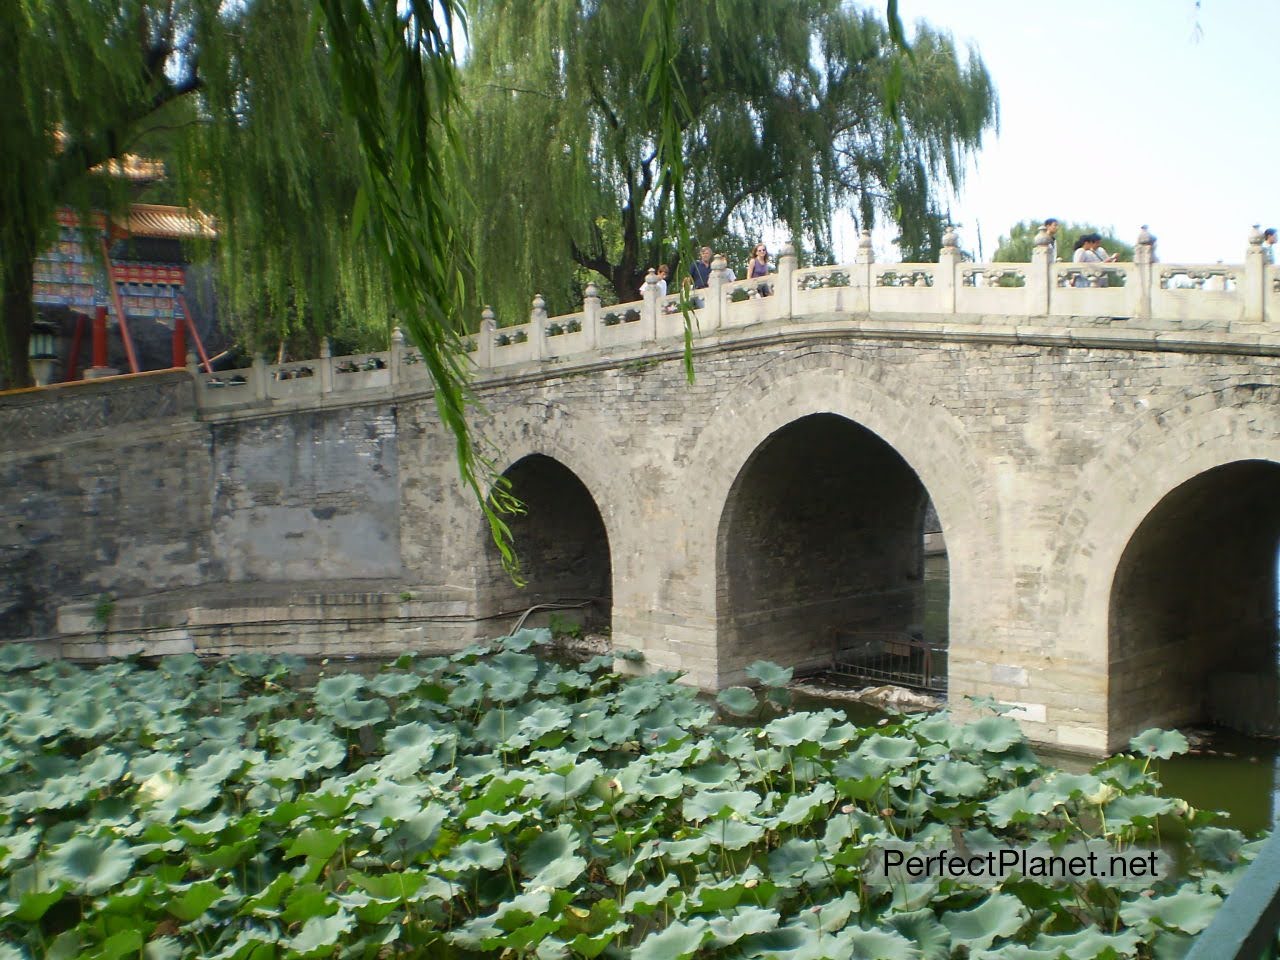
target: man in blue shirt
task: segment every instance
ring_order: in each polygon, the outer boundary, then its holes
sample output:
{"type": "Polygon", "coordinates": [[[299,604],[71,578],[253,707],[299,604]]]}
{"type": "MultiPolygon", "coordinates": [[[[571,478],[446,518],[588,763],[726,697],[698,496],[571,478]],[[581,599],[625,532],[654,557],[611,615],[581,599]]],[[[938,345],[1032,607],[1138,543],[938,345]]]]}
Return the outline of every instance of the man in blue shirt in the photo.
{"type": "Polygon", "coordinates": [[[700,251],[700,259],[691,264],[689,272],[693,280],[694,289],[703,289],[708,287],[711,267],[712,251],[709,246],[703,246],[700,251]]]}

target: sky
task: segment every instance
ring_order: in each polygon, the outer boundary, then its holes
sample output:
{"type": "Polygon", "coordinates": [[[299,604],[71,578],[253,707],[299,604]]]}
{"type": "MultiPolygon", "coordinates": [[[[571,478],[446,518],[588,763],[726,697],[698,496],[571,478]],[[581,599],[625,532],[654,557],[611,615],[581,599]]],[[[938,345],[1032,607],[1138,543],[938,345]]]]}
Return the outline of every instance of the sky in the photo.
{"type": "MultiPolygon", "coordinates": [[[[1053,0],[899,0],[899,10],[909,35],[918,19],[951,33],[959,46],[975,46],[995,82],[1000,104],[999,134],[989,136],[949,207],[965,248],[992,258],[1000,236],[1019,220],[1052,217],[1115,228],[1116,237],[1132,244],[1144,223],[1158,239],[1156,255],[1165,263],[1242,263],[1251,224],[1280,225],[1280,0],[1201,0],[1128,0],[1064,3],[1053,0]]],[[[839,262],[853,260],[857,238],[847,218],[835,235],[839,262]]],[[[891,259],[887,233],[876,236],[877,258],[891,259]]]]}

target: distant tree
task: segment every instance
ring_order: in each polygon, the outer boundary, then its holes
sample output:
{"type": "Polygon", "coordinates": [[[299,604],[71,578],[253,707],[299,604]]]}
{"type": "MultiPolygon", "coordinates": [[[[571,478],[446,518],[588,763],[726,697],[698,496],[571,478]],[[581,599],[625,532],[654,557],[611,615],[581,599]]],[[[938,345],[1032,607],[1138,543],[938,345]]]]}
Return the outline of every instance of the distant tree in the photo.
{"type": "MultiPolygon", "coordinates": [[[[1110,254],[1116,254],[1119,261],[1133,261],[1133,246],[1117,238],[1113,227],[1102,228],[1086,223],[1075,223],[1061,222],[1056,237],[1056,247],[1058,259],[1066,261],[1071,259],[1075,243],[1082,234],[1096,232],[1102,237],[1104,249],[1110,254]]],[[[1031,260],[1035,238],[1044,220],[1025,220],[1014,225],[1008,236],[1001,236],[992,262],[1027,262],[1031,260]]]]}
{"type": "Polygon", "coordinates": [[[904,248],[924,251],[936,246],[939,191],[959,182],[966,160],[996,123],[995,87],[975,51],[958,51],[950,38],[921,24],[907,54],[894,38],[893,9],[888,19],[840,0],[719,0],[713,3],[658,3],[671,25],[658,71],[646,68],[646,0],[551,0],[541,3],[476,0],[464,89],[475,121],[468,123],[478,294],[508,317],[523,315],[534,291],[564,309],[575,266],[608,279],[622,299],[634,298],[647,268],[676,257],[675,181],[668,175],[678,166],[690,239],[720,248],[775,221],[808,249],[829,254],[831,218],[842,207],[853,207],[863,226],[885,218],[897,224],[904,248]],[[651,104],[645,92],[656,82],[669,82],[678,111],[679,156],[663,154],[672,114],[651,104]]]}

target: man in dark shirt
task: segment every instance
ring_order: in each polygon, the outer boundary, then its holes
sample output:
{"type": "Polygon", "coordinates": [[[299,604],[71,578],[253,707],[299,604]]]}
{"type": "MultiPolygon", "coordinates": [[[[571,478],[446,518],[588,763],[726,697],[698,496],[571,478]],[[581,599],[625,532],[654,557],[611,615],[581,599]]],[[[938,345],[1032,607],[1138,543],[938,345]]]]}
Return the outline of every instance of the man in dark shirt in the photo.
{"type": "Polygon", "coordinates": [[[693,280],[694,289],[708,288],[711,267],[712,251],[709,246],[703,246],[700,251],[700,259],[690,265],[690,274],[693,280]]]}

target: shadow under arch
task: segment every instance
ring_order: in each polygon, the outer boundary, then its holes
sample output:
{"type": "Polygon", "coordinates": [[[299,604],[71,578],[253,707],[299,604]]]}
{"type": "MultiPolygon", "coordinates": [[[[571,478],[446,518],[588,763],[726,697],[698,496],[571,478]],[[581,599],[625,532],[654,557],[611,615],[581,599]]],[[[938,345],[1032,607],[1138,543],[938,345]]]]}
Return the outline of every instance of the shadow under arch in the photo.
{"type": "MultiPolygon", "coordinates": [[[[880,436],[849,418],[833,413],[813,413],[784,424],[761,441],[741,466],[726,496],[716,535],[716,608],[722,683],[740,682],[746,666],[761,658],[802,669],[825,667],[832,660],[834,630],[868,638],[869,644],[884,643],[905,672],[919,665],[905,646],[884,638],[923,634],[924,520],[930,501],[921,479],[904,458],[880,436]]],[[[945,600],[939,622],[932,625],[930,641],[946,640],[945,600]]],[[[933,671],[945,673],[945,653],[931,664],[933,671]]]]}
{"type": "Polygon", "coordinates": [[[1210,721],[1251,732],[1277,732],[1277,551],[1280,546],[1280,463],[1249,458],[1209,468],[1174,487],[1142,519],[1124,547],[1112,581],[1108,607],[1108,726],[1112,743],[1120,743],[1146,728],[1210,721]]]}
{"type": "Polygon", "coordinates": [[[504,518],[509,525],[525,585],[519,588],[505,570],[487,525],[481,524],[484,561],[478,578],[477,613],[480,618],[515,620],[523,612],[537,605],[565,605],[565,609],[539,611],[526,620],[526,625],[546,625],[553,613],[564,621],[580,624],[587,630],[609,632],[612,614],[612,569],[609,539],[601,513],[590,491],[574,472],[551,456],[534,453],[518,458],[503,474],[511,483],[511,491],[524,503],[525,513],[504,518]]]}

